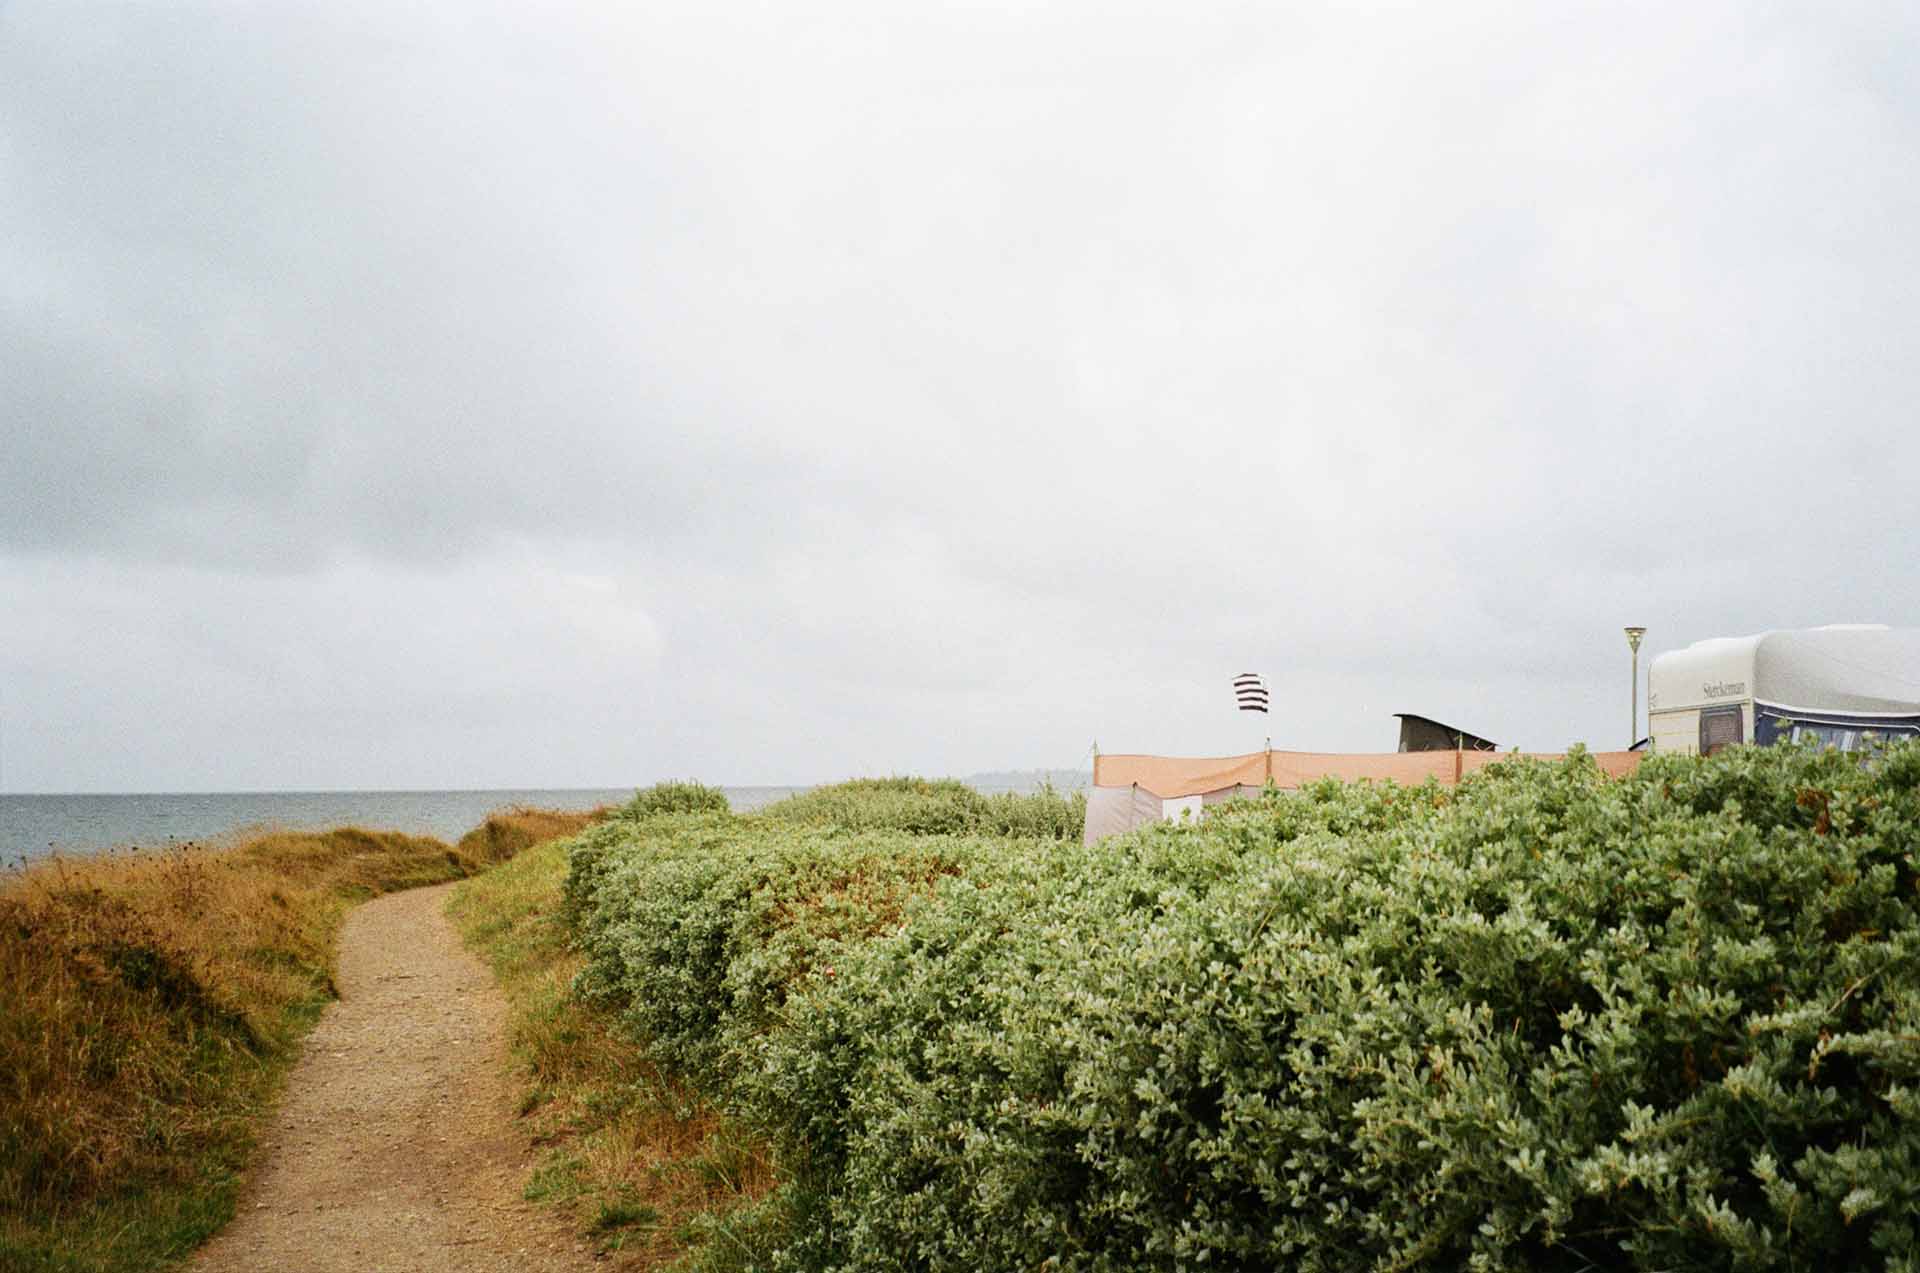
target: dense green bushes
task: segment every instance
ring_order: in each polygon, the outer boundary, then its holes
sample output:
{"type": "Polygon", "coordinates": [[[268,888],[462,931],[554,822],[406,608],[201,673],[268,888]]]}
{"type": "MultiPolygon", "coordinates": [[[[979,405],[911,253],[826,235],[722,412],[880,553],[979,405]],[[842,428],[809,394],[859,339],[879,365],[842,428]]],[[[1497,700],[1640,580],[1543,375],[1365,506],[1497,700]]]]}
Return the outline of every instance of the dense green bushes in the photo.
{"type": "Polygon", "coordinates": [[[1920,746],[1903,746],[1864,768],[1847,756],[1740,748],[1710,760],[1654,758],[1631,780],[1606,781],[1586,759],[1494,766],[1458,790],[1322,786],[1217,811],[1198,827],[1159,826],[1097,845],[802,827],[777,819],[660,819],[588,834],[576,850],[585,989],[620,1012],[644,1045],[687,1071],[779,1143],[786,1178],[756,1263],[777,1268],[1920,1268],[1920,746]]]}
{"type": "Polygon", "coordinates": [[[899,924],[907,900],[986,851],[982,842],[890,832],[837,832],[743,819],[671,817],[655,820],[626,852],[609,853],[591,838],[576,845],[573,860],[576,873],[595,872],[598,902],[579,938],[589,961],[575,988],[590,1000],[615,1009],[652,1058],[710,1087],[725,1086],[743,1063],[750,1063],[794,985],[830,977],[846,951],[899,924]]]}

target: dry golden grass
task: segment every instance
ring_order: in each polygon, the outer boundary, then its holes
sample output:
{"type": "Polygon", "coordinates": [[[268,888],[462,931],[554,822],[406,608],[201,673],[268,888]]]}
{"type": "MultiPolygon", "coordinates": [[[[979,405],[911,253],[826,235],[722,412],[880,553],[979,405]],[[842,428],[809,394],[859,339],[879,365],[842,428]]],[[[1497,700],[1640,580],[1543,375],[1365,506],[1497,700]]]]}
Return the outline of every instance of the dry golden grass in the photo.
{"type": "Polygon", "coordinates": [[[262,1115],[303,1034],[332,993],[333,944],[347,907],[373,894],[472,875],[542,836],[579,828],[589,817],[522,810],[496,816],[453,848],[436,839],[348,828],[320,833],[269,831],[232,844],[48,861],[0,878],[0,1268],[145,1268],[183,1254],[226,1221],[262,1115]]]}
{"type": "Polygon", "coordinates": [[[701,1227],[697,1223],[764,1196],[775,1184],[763,1147],[749,1140],[684,1087],[653,1068],[598,1015],[570,996],[570,983],[580,964],[559,914],[567,864],[563,844],[541,845],[458,889],[449,911],[466,940],[489,961],[510,1001],[513,1045],[529,1085],[522,1105],[529,1135],[547,1154],[527,1187],[528,1196],[561,1206],[599,1240],[615,1269],[652,1269],[685,1255],[701,1227]]]}
{"type": "Polygon", "coordinates": [[[606,816],[611,810],[605,807],[588,812],[569,812],[517,806],[494,814],[459,840],[459,851],[491,864],[503,862],[540,843],[572,835],[606,816]]]}

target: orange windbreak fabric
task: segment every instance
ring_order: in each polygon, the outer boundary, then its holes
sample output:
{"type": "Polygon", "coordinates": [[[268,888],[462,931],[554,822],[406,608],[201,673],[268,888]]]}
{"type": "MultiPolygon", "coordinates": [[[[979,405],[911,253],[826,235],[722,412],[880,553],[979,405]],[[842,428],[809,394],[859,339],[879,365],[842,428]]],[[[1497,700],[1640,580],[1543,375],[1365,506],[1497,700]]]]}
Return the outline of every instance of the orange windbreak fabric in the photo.
{"type": "MultiPolygon", "coordinates": [[[[1614,751],[1610,752],[1590,752],[1589,756],[1603,773],[1610,777],[1618,778],[1630,775],[1636,771],[1646,753],[1633,751],[1614,751]]],[[[1513,753],[1475,752],[1469,751],[1460,753],[1462,760],[1462,774],[1469,774],[1507,757],[1513,753]]],[[[1524,753],[1528,758],[1546,761],[1556,761],[1564,758],[1564,754],[1524,753]]]]}
{"type": "Polygon", "coordinates": [[[1273,752],[1274,785],[1283,788],[1295,788],[1325,777],[1334,777],[1346,781],[1366,780],[1395,782],[1404,785],[1418,785],[1430,777],[1448,785],[1457,780],[1456,752],[1447,751],[1369,754],[1294,753],[1273,752]]]}
{"type": "Polygon", "coordinates": [[[1635,772],[1647,753],[1639,751],[1591,752],[1592,757],[1604,773],[1611,777],[1625,777],[1635,772]]]}
{"type": "MultiPolygon", "coordinates": [[[[1449,786],[1465,775],[1517,753],[1450,751],[1364,754],[1306,753],[1275,751],[1228,757],[1184,758],[1121,754],[1096,756],[1094,766],[1095,787],[1137,786],[1164,799],[1207,793],[1236,785],[1263,786],[1270,775],[1277,788],[1292,789],[1330,775],[1346,781],[1371,780],[1416,785],[1430,778],[1449,786]]],[[[1590,753],[1603,772],[1616,778],[1634,772],[1643,753],[1633,752],[1590,753]]],[[[1531,759],[1558,760],[1559,755],[1531,754],[1531,759]]]]}
{"type": "Polygon", "coordinates": [[[1118,787],[1137,785],[1164,799],[1204,793],[1239,784],[1264,786],[1266,779],[1265,752],[1244,756],[1213,758],[1178,758],[1143,755],[1097,755],[1094,764],[1094,785],[1118,787]]]}

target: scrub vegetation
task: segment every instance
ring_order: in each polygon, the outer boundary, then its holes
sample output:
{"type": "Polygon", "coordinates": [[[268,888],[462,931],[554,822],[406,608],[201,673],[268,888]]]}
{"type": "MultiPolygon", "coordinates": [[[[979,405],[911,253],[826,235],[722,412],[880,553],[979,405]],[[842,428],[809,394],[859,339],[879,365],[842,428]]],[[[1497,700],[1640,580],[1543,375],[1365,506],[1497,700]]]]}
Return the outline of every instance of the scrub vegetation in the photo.
{"type": "Polygon", "coordinates": [[[333,994],[334,940],[348,907],[375,894],[471,876],[539,839],[578,831],[591,816],[520,810],[494,816],[454,847],[435,839],[347,828],[320,833],[268,832],[228,846],[121,852],[94,858],[49,860],[0,878],[0,1269],[149,1269],[183,1256],[229,1218],[264,1116],[306,1030],[333,994]]]}
{"type": "Polygon", "coordinates": [[[1078,839],[1084,823],[1085,795],[1081,791],[1062,796],[1049,785],[1033,795],[1010,793],[986,795],[956,779],[883,778],[863,779],[814,789],[782,800],[759,811],[763,817],[804,826],[860,830],[886,829],[928,835],[948,835],[973,833],[1055,839],[1078,839]]]}
{"type": "MultiPolygon", "coordinates": [[[[764,845],[791,844],[796,867],[809,852],[826,855],[806,868],[811,888],[789,887],[777,903],[818,934],[848,924],[867,936],[881,920],[898,921],[905,897],[926,893],[932,879],[953,869],[953,836],[921,834],[922,829],[1020,825],[1051,841],[1080,836],[1085,798],[1044,791],[1032,796],[985,796],[958,782],[894,778],[817,790],[743,817],[733,817],[722,791],[693,782],[665,783],[647,790],[572,841],[541,845],[458,889],[449,912],[467,940],[490,961],[513,1007],[513,1047],[526,1075],[525,1118],[545,1157],[528,1182],[527,1195],[565,1208],[618,1267],[655,1267],[679,1259],[726,1263],[748,1258],[766,1225],[760,1206],[775,1187],[770,1144],[759,1127],[707,1096],[724,1087],[725,1061],[715,1054],[671,1058],[635,1045],[635,1026],[579,987],[585,962],[578,927],[596,861],[641,845],[671,844],[694,866],[708,847],[717,851],[714,863],[738,863],[726,847],[745,835],[764,845]]],[[[662,914],[676,910],[683,896],[672,892],[661,897],[662,914]]],[[[723,975],[724,967],[701,967],[700,975],[723,975]]]]}
{"type": "Polygon", "coordinates": [[[676,811],[610,820],[573,839],[549,949],[578,946],[573,997],[548,984],[553,1010],[625,1044],[622,1063],[726,1133],[753,1175],[705,1216],[678,1221],[687,1269],[1439,1269],[1920,1268],[1920,744],[1871,759],[1781,747],[1651,759],[1631,778],[1610,781],[1586,758],[1498,763],[1455,789],[1323,784],[1218,807],[1197,825],[1148,827],[1098,844],[922,821],[948,788],[893,780],[814,793],[758,815],[676,811]]]}
{"type": "MultiPolygon", "coordinates": [[[[527,1082],[520,1115],[543,1156],[526,1185],[526,1198],[563,1207],[616,1267],[657,1267],[725,1226],[725,1216],[742,1202],[762,1197],[773,1184],[765,1146],[674,1074],[625,1041],[612,1020],[569,992],[582,961],[562,912],[568,869],[568,841],[541,844],[456,890],[448,913],[468,944],[489,962],[510,1004],[510,1043],[527,1082]]],[[[725,817],[726,800],[719,790],[672,783],[644,792],[610,819],[609,825],[632,827],[640,819],[704,810],[725,817]]]]}

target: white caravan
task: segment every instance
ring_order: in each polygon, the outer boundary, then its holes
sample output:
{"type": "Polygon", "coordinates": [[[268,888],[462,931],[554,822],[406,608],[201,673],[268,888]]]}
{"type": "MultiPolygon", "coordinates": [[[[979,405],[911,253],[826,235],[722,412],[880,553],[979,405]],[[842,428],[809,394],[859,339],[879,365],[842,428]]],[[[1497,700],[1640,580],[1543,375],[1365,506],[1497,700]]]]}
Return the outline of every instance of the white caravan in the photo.
{"type": "Polygon", "coordinates": [[[1753,636],[1704,640],[1655,658],[1648,674],[1648,716],[1653,751],[1707,754],[1734,743],[1810,739],[1848,751],[1867,747],[1871,741],[1920,735],[1920,629],[1895,629],[1882,625],[1833,625],[1809,629],[1773,631],[1753,636]]]}

